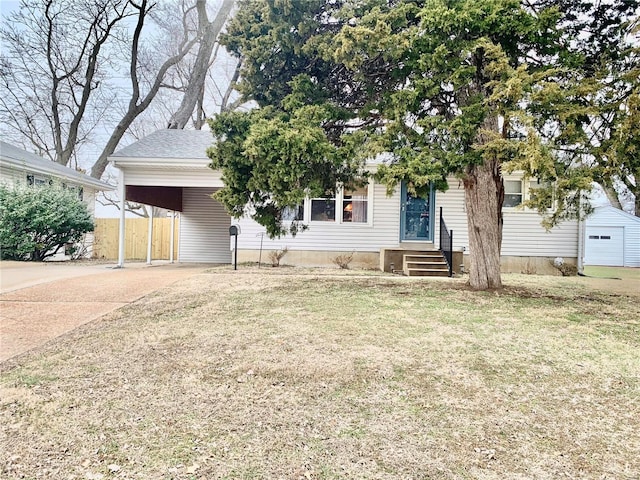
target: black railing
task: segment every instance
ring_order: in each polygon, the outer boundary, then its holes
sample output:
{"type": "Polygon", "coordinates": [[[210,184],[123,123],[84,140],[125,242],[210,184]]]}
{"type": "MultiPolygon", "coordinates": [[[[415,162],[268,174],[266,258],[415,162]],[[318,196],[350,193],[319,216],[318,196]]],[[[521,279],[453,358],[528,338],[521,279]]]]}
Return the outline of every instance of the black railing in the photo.
{"type": "Polygon", "coordinates": [[[440,227],[439,231],[440,235],[440,245],[439,247],[443,254],[448,265],[449,273],[449,277],[452,277],[453,273],[453,230],[449,231],[447,228],[443,218],[443,209],[444,208],[440,207],[440,216],[439,214],[440,227]]]}

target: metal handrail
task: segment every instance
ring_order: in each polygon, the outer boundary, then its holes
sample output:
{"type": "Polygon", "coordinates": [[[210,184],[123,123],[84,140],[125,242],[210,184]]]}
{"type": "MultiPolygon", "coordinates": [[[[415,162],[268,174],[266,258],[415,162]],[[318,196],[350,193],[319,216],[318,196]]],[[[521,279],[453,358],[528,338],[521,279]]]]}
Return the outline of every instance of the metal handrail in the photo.
{"type": "Polygon", "coordinates": [[[439,234],[440,245],[439,247],[448,265],[449,273],[449,277],[453,277],[453,254],[452,250],[453,246],[453,230],[448,230],[444,221],[443,216],[443,207],[440,207],[439,217],[440,225],[440,229],[439,234]]]}

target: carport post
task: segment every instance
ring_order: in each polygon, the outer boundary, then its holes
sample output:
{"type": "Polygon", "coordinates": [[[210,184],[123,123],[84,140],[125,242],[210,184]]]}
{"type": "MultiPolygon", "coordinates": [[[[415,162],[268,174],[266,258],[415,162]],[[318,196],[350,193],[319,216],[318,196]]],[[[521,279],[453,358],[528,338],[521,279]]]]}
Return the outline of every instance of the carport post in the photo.
{"type": "Polygon", "coordinates": [[[172,211],[171,216],[171,224],[170,247],[170,251],[169,255],[170,259],[170,263],[174,263],[174,246],[175,218],[175,211],[172,211]]]}
{"type": "Polygon", "coordinates": [[[147,206],[148,210],[149,223],[148,226],[148,235],[147,256],[147,264],[151,266],[152,260],[152,250],[153,228],[153,206],[149,205],[147,206]]]}
{"type": "Polygon", "coordinates": [[[124,173],[123,169],[119,169],[119,185],[120,209],[118,251],[118,261],[117,268],[124,268],[125,254],[125,223],[126,191],[124,173]]]}

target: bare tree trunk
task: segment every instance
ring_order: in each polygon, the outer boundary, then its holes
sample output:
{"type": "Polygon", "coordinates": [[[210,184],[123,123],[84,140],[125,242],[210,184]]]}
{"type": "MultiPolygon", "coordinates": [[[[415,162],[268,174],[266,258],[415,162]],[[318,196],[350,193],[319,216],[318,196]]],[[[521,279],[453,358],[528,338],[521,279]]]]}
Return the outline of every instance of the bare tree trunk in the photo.
{"type": "Polygon", "coordinates": [[[64,165],[68,164],[75,150],[78,139],[78,132],[89,102],[92,93],[97,87],[95,77],[98,70],[98,60],[103,46],[109,40],[113,30],[117,24],[130,15],[128,11],[129,2],[97,5],[97,10],[83,41],[82,51],[78,53],[74,63],[66,66],[66,70],[61,71],[59,46],[56,42],[56,13],[51,12],[54,1],[48,0],[45,9],[45,15],[47,29],[46,58],[52,81],[50,94],[51,100],[51,116],[52,130],[55,147],[55,162],[64,165]],[[70,121],[67,133],[63,132],[63,121],[59,113],[68,107],[61,103],[59,97],[63,82],[72,84],[81,93],[78,99],[76,91],[72,90],[72,96],[75,107],[70,121]],[[113,18],[109,20],[109,13],[115,13],[113,18]],[[79,74],[84,68],[84,75],[79,74]]]}
{"type": "Polygon", "coordinates": [[[239,78],[242,65],[242,61],[240,57],[236,64],[235,70],[231,80],[223,96],[221,103],[220,111],[223,112],[230,111],[237,107],[241,102],[241,100],[236,101],[238,102],[229,103],[230,97],[234,90],[235,85],[239,78]]]}
{"type": "Polygon", "coordinates": [[[210,65],[210,61],[214,46],[217,38],[225,24],[234,6],[235,0],[224,0],[214,20],[209,23],[206,11],[206,0],[197,0],[196,8],[198,12],[199,28],[202,36],[196,59],[194,63],[182,101],[180,106],[174,114],[168,124],[168,129],[183,129],[189,121],[203,90],[207,72],[210,65]]]}
{"type": "Polygon", "coordinates": [[[114,130],[91,170],[91,176],[100,179],[108,163],[108,156],[112,154],[126,131],[133,122],[149,105],[157,93],[168,70],[182,60],[197,41],[197,36],[188,41],[188,32],[184,32],[185,37],[177,53],[164,62],[156,74],[154,81],[147,94],[140,101],[140,85],[137,71],[139,42],[145,19],[153,5],[149,6],[147,0],[143,0],[139,5],[133,6],[140,10],[132,44],[131,55],[130,75],[132,87],[132,94],[127,111],[114,130]]]}
{"type": "Polygon", "coordinates": [[[616,208],[622,210],[622,206],[621,204],[617,193],[613,187],[600,184],[603,189],[611,205],[616,208]]]}
{"type": "Polygon", "coordinates": [[[465,202],[467,214],[470,256],[470,286],[476,290],[497,289],[502,287],[500,268],[500,257],[503,223],[502,205],[504,198],[504,186],[501,174],[499,161],[496,159],[480,165],[473,165],[469,167],[463,180],[465,191],[465,202]]]}

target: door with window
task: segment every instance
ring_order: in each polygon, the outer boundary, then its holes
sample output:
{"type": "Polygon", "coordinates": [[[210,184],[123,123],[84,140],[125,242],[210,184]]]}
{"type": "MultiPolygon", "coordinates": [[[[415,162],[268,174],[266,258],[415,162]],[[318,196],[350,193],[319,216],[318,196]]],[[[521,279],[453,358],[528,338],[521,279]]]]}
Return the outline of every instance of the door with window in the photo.
{"type": "Polygon", "coordinates": [[[401,188],[401,213],[400,218],[401,222],[400,241],[419,241],[428,242],[433,241],[434,221],[434,194],[433,187],[430,188],[430,192],[424,197],[418,197],[411,194],[406,187],[406,185],[403,181],[401,188]]]}

